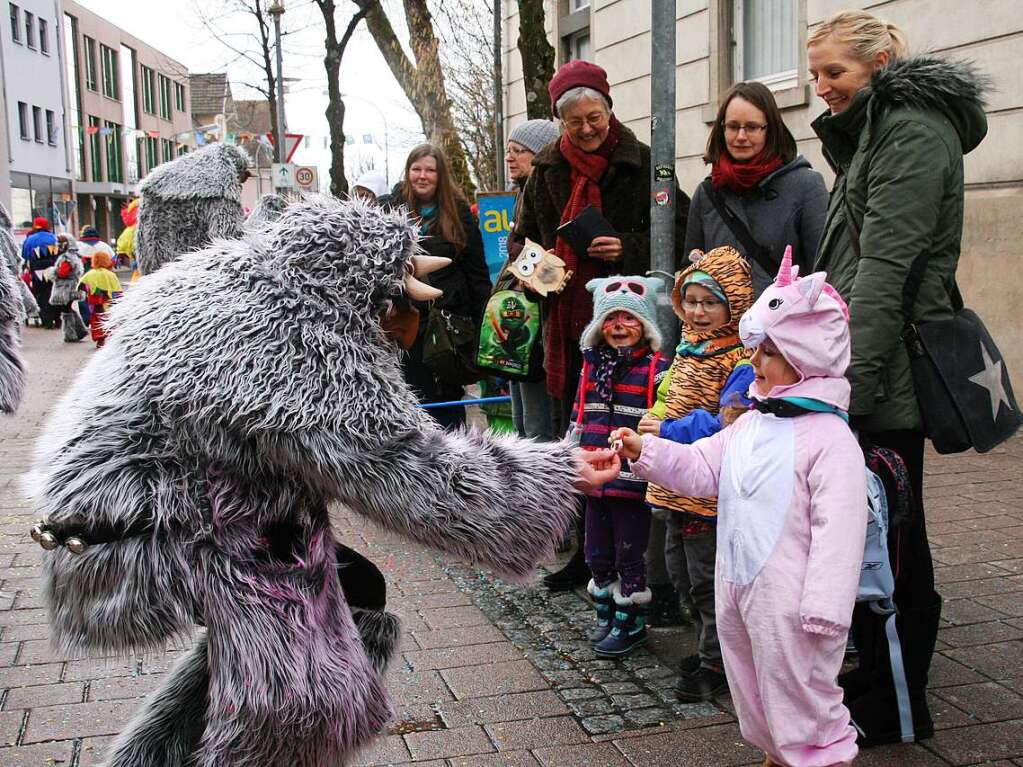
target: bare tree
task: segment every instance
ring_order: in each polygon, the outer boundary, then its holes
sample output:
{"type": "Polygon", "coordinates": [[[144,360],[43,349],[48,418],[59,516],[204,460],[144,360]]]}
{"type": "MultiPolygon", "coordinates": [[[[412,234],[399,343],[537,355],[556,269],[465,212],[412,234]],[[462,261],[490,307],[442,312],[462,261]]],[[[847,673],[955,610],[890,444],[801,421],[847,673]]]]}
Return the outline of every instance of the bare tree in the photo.
{"type": "Polygon", "coordinates": [[[335,0],[314,0],[324,19],[326,35],[324,44],[325,48],[324,65],[326,71],[328,103],[325,113],[329,130],[331,155],[330,178],[330,192],[337,197],[347,193],[349,187],[344,170],[344,157],[345,137],[343,128],[345,113],[345,106],[341,96],[339,79],[341,62],[348,44],[358,25],[367,14],[368,8],[360,7],[351,17],[341,39],[338,40],[335,19],[335,0]]]}
{"type": "Polygon", "coordinates": [[[266,0],[221,0],[219,11],[215,9],[211,11],[209,3],[197,0],[194,4],[200,21],[213,38],[234,54],[234,58],[227,62],[227,67],[239,61],[248,63],[254,70],[259,72],[259,77],[251,81],[242,83],[261,94],[268,102],[275,149],[279,162],[283,156],[284,146],[283,137],[279,136],[277,128],[276,78],[273,66],[272,47],[272,20],[266,10],[266,0]],[[251,17],[252,24],[244,31],[225,28],[227,20],[240,14],[251,17]]]}
{"type": "Polygon", "coordinates": [[[453,116],[452,106],[445,84],[445,77],[440,58],[438,40],[426,0],[403,0],[404,13],[409,32],[410,44],[415,63],[410,60],[396,34],[390,19],[378,0],[354,0],[361,10],[365,11],[367,26],[390,69],[421,120],[424,132],[429,141],[441,146],[448,158],[454,179],[469,197],[475,190],[465,152],[460,141],[453,116]]]}
{"type": "Polygon", "coordinates": [[[458,137],[478,188],[493,190],[497,183],[496,171],[497,149],[495,145],[495,97],[493,73],[493,7],[491,3],[477,0],[436,0],[437,31],[442,43],[441,57],[446,77],[446,83],[455,121],[458,126],[458,137]]]}
{"type": "Polygon", "coordinates": [[[522,63],[527,115],[529,119],[553,119],[552,111],[549,100],[547,86],[554,73],[555,51],[548,39],[545,23],[544,0],[518,0],[519,18],[519,32],[517,45],[522,63]]]}

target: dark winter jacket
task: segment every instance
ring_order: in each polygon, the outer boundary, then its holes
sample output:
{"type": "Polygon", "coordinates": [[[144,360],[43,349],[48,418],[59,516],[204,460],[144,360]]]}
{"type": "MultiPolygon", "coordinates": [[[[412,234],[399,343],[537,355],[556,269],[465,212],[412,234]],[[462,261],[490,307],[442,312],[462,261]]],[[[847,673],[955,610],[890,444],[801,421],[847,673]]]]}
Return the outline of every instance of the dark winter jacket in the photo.
{"type": "MultiPolygon", "coordinates": [[[[786,245],[793,246],[793,263],[799,265],[801,273],[807,274],[815,257],[828,205],[828,193],[823,179],[801,155],[763,179],[747,193],[740,196],[729,190],[720,190],[727,209],[745,223],[755,241],[768,249],[775,262],[780,264],[786,245]]],[[[706,252],[718,246],[727,245],[736,249],[751,262],[755,298],[774,280],[776,269],[769,274],[755,259],[749,259],[745,248],[717,212],[701,183],[693,194],[686,231],[684,253],[697,249],[706,252]]]]}
{"type": "MultiPolygon", "coordinates": [[[[457,252],[453,244],[436,235],[426,235],[420,243],[429,255],[447,257],[453,261],[450,265],[429,275],[429,283],[443,292],[443,296],[433,303],[434,308],[445,309],[455,314],[471,317],[479,325],[492,287],[484,254],[481,234],[478,223],[467,204],[459,204],[460,219],[466,235],[466,245],[457,252]]],[[[377,201],[385,210],[408,206],[398,186],[390,194],[380,197],[377,201]]],[[[421,321],[421,327],[425,327],[425,321],[421,321]]]]}
{"type": "MultiPolygon", "coordinates": [[[[596,389],[596,375],[599,359],[595,349],[583,349],[584,366],[571,414],[571,427],[581,447],[587,451],[608,448],[610,432],[618,428],[636,429],[641,418],[655,401],[657,389],[668,370],[669,361],[645,348],[635,350],[630,361],[621,363],[614,374],[612,403],[606,403],[596,389]]],[[[646,494],[647,483],[632,474],[627,461],[623,461],[622,472],[618,478],[589,494],[595,496],[606,496],[642,500],[646,494]]]]}
{"type": "MultiPolygon", "coordinates": [[[[623,126],[621,139],[610,159],[610,165],[600,183],[603,214],[620,235],[623,246],[623,257],[621,261],[607,263],[604,276],[615,274],[644,274],[651,269],[650,236],[650,190],[652,174],[650,148],[638,140],[632,131],[623,126]]],[[[520,244],[527,237],[550,250],[554,249],[557,229],[571,192],[571,169],[560,150],[559,143],[555,141],[545,147],[533,159],[534,169],[526,185],[511,238],[520,244]]],[[[676,245],[682,245],[690,199],[676,187],[676,245]]],[[[680,260],[676,257],[676,270],[680,260]]]]}
{"type": "Polygon", "coordinates": [[[828,271],[829,280],[849,304],[851,316],[852,361],[847,375],[852,387],[850,415],[866,431],[921,428],[921,421],[907,355],[900,336],[907,321],[928,321],[952,317],[950,295],[960,254],[964,199],[963,155],[976,148],[988,130],[982,100],[987,80],[964,65],[929,56],[898,61],[876,73],[845,111],[833,116],[827,113],[812,123],[823,144],[825,156],[837,175],[814,269],[828,271]],[[910,267],[919,258],[927,263],[911,317],[903,318],[902,297],[910,267]],[[859,231],[859,258],[854,251],[848,220],[850,214],[859,231]]]}

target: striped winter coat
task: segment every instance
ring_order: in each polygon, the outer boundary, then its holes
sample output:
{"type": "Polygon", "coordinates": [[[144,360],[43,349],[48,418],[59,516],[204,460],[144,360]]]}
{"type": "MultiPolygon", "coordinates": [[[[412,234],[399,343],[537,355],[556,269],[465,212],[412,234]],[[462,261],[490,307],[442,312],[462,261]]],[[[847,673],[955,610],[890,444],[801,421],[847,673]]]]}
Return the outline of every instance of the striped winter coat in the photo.
{"type": "MultiPolygon", "coordinates": [[[[634,430],[655,400],[657,387],[667,371],[669,363],[657,353],[644,346],[635,351],[630,362],[621,364],[615,372],[612,400],[610,404],[603,400],[596,389],[596,349],[583,349],[584,362],[579,388],[572,411],[574,435],[583,449],[593,450],[608,448],[611,430],[626,427],[634,430]],[[580,399],[585,405],[580,410],[580,399]]],[[[589,495],[642,500],[646,493],[646,483],[633,475],[627,461],[623,459],[619,478],[594,491],[589,495]]]]}

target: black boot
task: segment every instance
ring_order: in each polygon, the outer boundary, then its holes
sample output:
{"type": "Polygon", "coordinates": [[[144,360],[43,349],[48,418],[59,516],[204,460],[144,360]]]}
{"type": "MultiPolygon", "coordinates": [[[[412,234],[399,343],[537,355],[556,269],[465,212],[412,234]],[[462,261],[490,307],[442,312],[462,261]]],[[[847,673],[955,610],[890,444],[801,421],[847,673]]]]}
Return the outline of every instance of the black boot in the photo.
{"type": "Polygon", "coordinates": [[[588,584],[587,588],[596,609],[596,619],[589,633],[589,641],[592,646],[597,645],[605,639],[612,629],[614,602],[612,591],[613,583],[603,588],[597,587],[592,578],[588,584]]]}
{"type": "Polygon", "coordinates": [[[590,581],[591,574],[585,560],[584,539],[585,532],[584,511],[581,509],[575,520],[578,547],[573,555],[561,569],[544,577],[541,581],[548,589],[554,591],[569,590],[586,585],[590,581]]]}
{"type": "MultiPolygon", "coordinates": [[[[915,741],[933,737],[934,729],[926,700],[927,676],[934,650],[941,609],[941,597],[935,593],[933,602],[926,607],[902,609],[896,620],[902,652],[913,722],[915,741]]],[[[859,731],[858,744],[863,747],[901,742],[899,711],[885,638],[879,645],[877,656],[878,662],[872,677],[871,689],[851,702],[849,707],[854,726],[859,731]]]]}
{"type": "Polygon", "coordinates": [[[651,585],[652,599],[648,609],[648,617],[647,624],[651,627],[661,627],[685,625],[690,622],[683,613],[679,597],[673,586],[669,584],[651,585]]]}

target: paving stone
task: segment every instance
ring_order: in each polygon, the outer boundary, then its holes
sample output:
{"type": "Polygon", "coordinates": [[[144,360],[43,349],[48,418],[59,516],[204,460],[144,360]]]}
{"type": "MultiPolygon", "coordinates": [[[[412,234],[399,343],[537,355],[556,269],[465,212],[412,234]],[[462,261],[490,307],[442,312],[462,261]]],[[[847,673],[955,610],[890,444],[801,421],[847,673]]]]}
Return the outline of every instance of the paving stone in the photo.
{"type": "Polygon", "coordinates": [[[582,718],[609,714],[614,713],[616,709],[612,702],[602,696],[596,699],[586,700],[569,701],[567,705],[575,715],[582,718]]]}
{"type": "Polygon", "coordinates": [[[451,628],[482,626],[489,626],[490,622],[482,611],[474,605],[467,606],[432,609],[424,613],[424,621],[432,630],[443,630],[451,628]]]}
{"type": "Polygon", "coordinates": [[[976,597],[975,601],[985,606],[996,610],[1006,615],[1013,617],[1019,617],[1023,616],[1023,597],[1018,593],[1006,593],[1002,594],[990,595],[976,597]]]}
{"type": "Polygon", "coordinates": [[[946,656],[982,673],[996,680],[1018,675],[1023,667],[1023,640],[1010,641],[967,648],[945,651],[946,656]]]}
{"type": "Polygon", "coordinates": [[[114,737],[96,737],[94,738],[85,738],[82,742],[79,751],[79,760],[78,767],[101,767],[105,758],[107,749],[114,741],[114,737]]]}
{"type": "Polygon", "coordinates": [[[451,728],[474,724],[482,724],[562,715],[569,712],[568,708],[553,691],[547,690],[469,699],[467,700],[442,702],[438,707],[439,713],[446,725],[451,728]]]}
{"type": "Polygon", "coordinates": [[[498,752],[487,754],[477,754],[469,757],[454,758],[447,761],[452,767],[536,767],[539,763],[529,751],[515,751],[513,752],[498,752]]]}
{"type": "Polygon", "coordinates": [[[631,709],[626,711],[625,718],[628,723],[643,727],[654,725],[661,725],[670,721],[674,718],[671,712],[662,707],[649,707],[651,708],[631,709]]]}
{"type": "Polygon", "coordinates": [[[616,714],[614,715],[594,716],[585,718],[581,720],[581,725],[588,733],[594,734],[618,732],[626,728],[626,723],[623,717],[616,714]]]}
{"type": "Polygon", "coordinates": [[[137,710],[137,702],[119,700],[32,708],[23,742],[28,743],[98,735],[112,735],[120,732],[137,710]]]}
{"type": "Polygon", "coordinates": [[[491,752],[496,750],[482,727],[476,726],[468,726],[453,729],[430,732],[411,733],[405,736],[405,741],[414,761],[464,756],[491,752]]]}
{"type": "Polygon", "coordinates": [[[64,681],[82,681],[86,680],[137,675],[139,660],[130,658],[102,658],[98,659],[92,659],[68,661],[64,676],[64,681]]]}
{"type": "Polygon", "coordinates": [[[941,653],[937,653],[933,656],[928,678],[929,687],[936,688],[976,683],[987,681],[984,677],[965,665],[949,657],[944,654],[953,651],[944,651],[941,653]]]}
{"type": "Polygon", "coordinates": [[[730,767],[734,765],[742,765],[764,759],[762,753],[743,741],[735,725],[704,727],[638,738],[615,740],[615,745],[632,763],[649,767],[686,765],[686,767],[730,767]]]}
{"type": "Polygon", "coordinates": [[[928,751],[921,744],[899,744],[861,750],[855,762],[856,767],[944,767],[948,763],[928,751]]]}
{"type": "Polygon", "coordinates": [[[560,689],[558,693],[563,700],[568,701],[572,701],[583,700],[601,697],[603,696],[603,691],[593,687],[581,687],[579,688],[560,689]]]}
{"type": "Polygon", "coordinates": [[[80,682],[22,687],[10,689],[4,703],[4,710],[10,710],[62,704],[81,703],[84,697],[84,684],[80,682]]]}
{"type": "Polygon", "coordinates": [[[480,674],[478,669],[464,668],[447,669],[440,672],[442,676],[457,699],[475,698],[491,695],[546,689],[547,685],[543,678],[527,660],[491,664],[487,669],[487,674],[480,674]]]}
{"type": "Polygon", "coordinates": [[[406,652],[404,656],[408,664],[417,669],[444,669],[457,667],[486,665],[496,662],[522,659],[522,652],[508,641],[482,645],[473,645],[466,647],[452,647],[406,652]]]}
{"type": "Polygon", "coordinates": [[[72,756],[73,741],[69,740],[56,742],[0,748],[0,763],[5,767],[37,767],[48,765],[55,767],[62,765],[70,765],[72,756]]]}
{"type": "Polygon", "coordinates": [[[431,649],[447,647],[460,647],[478,644],[496,643],[506,641],[506,637],[494,626],[487,625],[458,628],[444,629],[421,632],[413,632],[413,637],[421,649],[431,649]]]}
{"type": "Polygon", "coordinates": [[[398,735],[394,735],[379,738],[365,751],[356,757],[352,763],[352,767],[369,767],[379,765],[392,765],[409,761],[411,756],[402,736],[398,735]]]}
{"type": "Polygon", "coordinates": [[[157,689],[164,681],[164,676],[160,674],[143,674],[143,675],[114,678],[95,679],[90,682],[89,701],[97,701],[144,698],[157,689]]]}
{"type": "Polygon", "coordinates": [[[1013,719],[1023,719],[1023,697],[1001,685],[991,682],[945,688],[936,692],[937,695],[963,711],[969,716],[980,721],[991,722],[1013,719]]]}
{"type": "Polygon", "coordinates": [[[1023,756],[1023,720],[1005,722],[978,724],[971,726],[936,732],[934,738],[927,743],[928,748],[954,765],[970,765],[990,760],[1011,758],[1023,756]]]}
{"type": "Polygon", "coordinates": [[[0,746],[15,745],[17,742],[21,731],[25,716],[25,711],[21,710],[11,710],[9,711],[0,712],[0,746]]]}
{"type": "MultiPolygon", "coordinates": [[[[1000,563],[996,565],[986,562],[964,564],[940,567],[935,567],[935,582],[940,584],[982,579],[988,579],[994,576],[1005,575],[1008,571],[1005,567],[1005,563],[1000,563]]],[[[941,586],[937,589],[941,592],[941,586]]]]}
{"type": "Polygon", "coordinates": [[[598,744],[570,745],[555,746],[548,748],[535,749],[533,753],[543,767],[630,767],[630,763],[612,743],[600,743],[598,744]]]}
{"type": "Polygon", "coordinates": [[[582,730],[573,716],[554,717],[527,721],[517,721],[489,724],[484,727],[499,751],[529,750],[546,746],[585,742],[588,740],[586,733],[582,730]]]}
{"type": "Polygon", "coordinates": [[[1023,628],[1001,621],[994,621],[965,626],[949,627],[944,627],[939,630],[938,638],[952,647],[965,647],[1023,638],[1023,628]]]}
{"type": "Polygon", "coordinates": [[[942,621],[957,625],[963,625],[993,621],[1005,618],[1003,614],[972,599],[945,600],[942,609],[942,621]]]}

